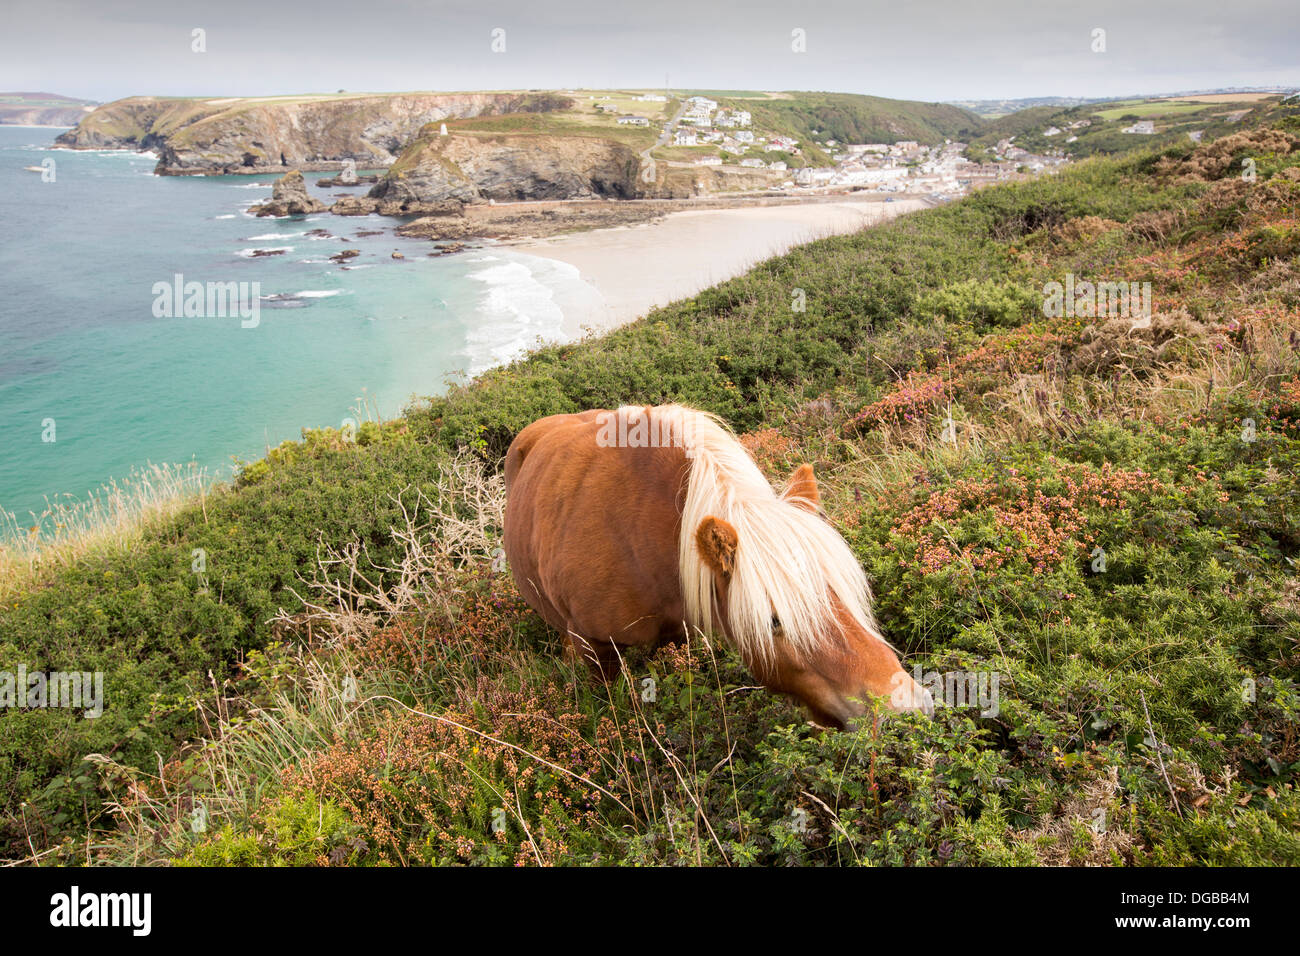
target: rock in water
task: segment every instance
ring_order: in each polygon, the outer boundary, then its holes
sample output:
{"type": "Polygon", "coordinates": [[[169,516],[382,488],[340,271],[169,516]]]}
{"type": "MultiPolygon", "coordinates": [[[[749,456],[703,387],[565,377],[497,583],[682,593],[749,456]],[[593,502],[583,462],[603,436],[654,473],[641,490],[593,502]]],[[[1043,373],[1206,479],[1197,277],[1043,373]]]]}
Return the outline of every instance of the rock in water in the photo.
{"type": "Polygon", "coordinates": [[[347,216],[365,216],[375,211],[379,204],[378,200],[354,196],[340,197],[331,207],[331,211],[334,215],[347,216]]]}
{"type": "Polygon", "coordinates": [[[328,207],[323,203],[309,195],[302,172],[296,170],[291,170],[273,184],[273,197],[268,203],[252,206],[249,211],[258,216],[276,216],[301,215],[325,211],[328,207]]]}

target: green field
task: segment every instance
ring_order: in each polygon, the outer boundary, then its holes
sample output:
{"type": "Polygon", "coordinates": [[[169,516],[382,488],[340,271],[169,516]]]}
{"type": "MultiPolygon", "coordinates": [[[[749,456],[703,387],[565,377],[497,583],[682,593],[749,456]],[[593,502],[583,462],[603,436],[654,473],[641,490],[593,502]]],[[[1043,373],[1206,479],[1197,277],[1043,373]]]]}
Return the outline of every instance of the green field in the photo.
{"type": "Polygon", "coordinates": [[[1189,132],[1200,132],[1208,140],[1237,130],[1278,121],[1296,113],[1296,106],[1280,104],[1281,96],[1269,96],[1256,100],[1201,101],[1154,99],[1098,103],[1060,109],[1050,106],[1033,107],[989,121],[968,141],[967,156],[982,161],[990,157],[997,141],[1015,136],[1015,145],[1036,153],[1056,149],[1075,159],[1098,155],[1112,155],[1187,142],[1189,132]],[[1125,117],[1153,119],[1157,131],[1153,134],[1124,134],[1121,129],[1133,122],[1125,117]],[[1042,132],[1052,125],[1068,132],[1048,138],[1042,132]],[[1090,125],[1070,130],[1070,124],[1086,121],[1090,125]],[[1236,122],[1227,117],[1245,113],[1236,122]],[[1077,137],[1074,142],[1066,142],[1069,136],[1077,137]]]}
{"type": "Polygon", "coordinates": [[[1126,116],[1136,116],[1142,118],[1151,118],[1203,112],[1213,108],[1216,113],[1226,112],[1220,104],[1207,105],[1203,103],[1187,102],[1140,102],[1097,111],[1094,115],[1098,116],[1107,121],[1118,120],[1126,116]]]}
{"type": "Polygon", "coordinates": [[[579,111],[531,114],[511,114],[445,121],[449,132],[475,135],[510,134],[530,134],[560,136],[585,136],[612,139],[640,150],[653,145],[659,134],[658,126],[634,127],[619,125],[615,116],[604,116],[579,111]]]}

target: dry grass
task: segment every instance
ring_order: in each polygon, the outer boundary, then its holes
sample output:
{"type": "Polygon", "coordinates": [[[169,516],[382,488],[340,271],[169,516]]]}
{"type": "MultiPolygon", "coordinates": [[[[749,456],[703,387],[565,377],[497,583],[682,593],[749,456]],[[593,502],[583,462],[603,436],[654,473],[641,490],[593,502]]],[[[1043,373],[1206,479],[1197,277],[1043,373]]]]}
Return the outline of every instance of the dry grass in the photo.
{"type": "Polygon", "coordinates": [[[147,528],[197,501],[201,505],[211,484],[211,476],[198,465],[163,465],[138,468],[123,482],[114,481],[80,500],[68,495],[52,500],[47,496],[45,509],[28,524],[19,521],[13,514],[0,510],[0,602],[37,584],[47,572],[70,565],[94,554],[125,550],[133,545],[147,528]]]}
{"type": "Polygon", "coordinates": [[[275,620],[279,632],[308,632],[334,643],[364,643],[389,623],[417,611],[453,620],[459,609],[459,595],[453,583],[461,567],[497,561],[502,553],[499,546],[504,521],[505,491],[503,474],[487,471],[480,459],[464,452],[445,465],[433,496],[410,487],[392,498],[403,514],[402,526],[389,529],[393,538],[402,544],[402,559],[393,566],[373,562],[364,543],[348,542],[338,547],[322,540],[318,548],[317,573],[307,585],[308,595],[295,593],[306,610],[291,616],[282,609],[275,620]]]}

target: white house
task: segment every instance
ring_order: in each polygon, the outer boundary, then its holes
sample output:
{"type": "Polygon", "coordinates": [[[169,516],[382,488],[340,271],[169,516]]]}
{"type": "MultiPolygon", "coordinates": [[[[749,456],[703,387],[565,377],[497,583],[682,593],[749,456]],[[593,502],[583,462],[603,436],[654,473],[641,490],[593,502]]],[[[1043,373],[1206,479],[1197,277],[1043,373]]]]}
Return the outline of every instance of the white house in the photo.
{"type": "Polygon", "coordinates": [[[679,129],[675,132],[673,141],[675,146],[695,146],[698,142],[698,138],[697,133],[693,130],[679,129]]]}
{"type": "Polygon", "coordinates": [[[621,125],[628,125],[641,127],[645,127],[649,125],[649,120],[647,117],[632,115],[625,115],[618,118],[617,123],[621,125]]]}
{"type": "Polygon", "coordinates": [[[748,111],[738,110],[721,111],[717,118],[717,125],[730,128],[751,126],[752,120],[751,115],[748,111]]]}
{"type": "Polygon", "coordinates": [[[1149,135],[1154,134],[1155,130],[1153,121],[1147,120],[1143,120],[1135,123],[1128,127],[1123,128],[1120,132],[1132,134],[1149,135]]]}
{"type": "Polygon", "coordinates": [[[754,135],[751,131],[745,130],[739,130],[733,134],[735,140],[740,143],[754,143],[754,135]]]}
{"type": "Polygon", "coordinates": [[[761,159],[753,158],[742,159],[740,164],[742,167],[757,168],[763,168],[766,164],[761,159]]]}

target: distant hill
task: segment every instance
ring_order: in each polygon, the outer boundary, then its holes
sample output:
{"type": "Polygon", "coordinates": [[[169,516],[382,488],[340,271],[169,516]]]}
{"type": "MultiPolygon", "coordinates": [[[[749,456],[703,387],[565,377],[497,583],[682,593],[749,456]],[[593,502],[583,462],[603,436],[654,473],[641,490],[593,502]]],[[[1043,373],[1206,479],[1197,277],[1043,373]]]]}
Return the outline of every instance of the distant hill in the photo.
{"type": "Polygon", "coordinates": [[[1048,107],[1059,109],[1102,101],[1096,98],[1047,96],[1026,98],[983,100],[963,100],[949,101],[949,104],[974,113],[979,116],[987,119],[999,117],[1037,107],[1048,107]]]}
{"type": "Polygon", "coordinates": [[[747,100],[742,106],[753,114],[756,125],[785,130],[799,138],[825,142],[832,139],[840,143],[892,143],[902,140],[913,140],[930,146],[948,139],[961,140],[983,129],[983,122],[971,111],[948,104],[891,99],[857,94],[813,92],[792,92],[761,100],[747,100]]]}
{"type": "Polygon", "coordinates": [[[1272,94],[1286,95],[1295,92],[1295,88],[1282,86],[1269,86],[1253,88],[1226,88],[1186,90],[1154,94],[1149,91],[1141,94],[1133,93],[1125,96],[1091,97],[1048,96],[1020,98],[946,101],[951,105],[968,110],[986,119],[993,119],[1036,107],[1053,107],[1060,109],[1090,104],[1124,101],[1171,99],[1194,97],[1272,94]]]}
{"type": "Polygon", "coordinates": [[[990,159],[998,142],[1014,136],[1014,145],[1034,153],[1057,150],[1076,160],[1094,155],[1115,155],[1147,147],[1185,143],[1194,136],[1208,141],[1239,129],[1271,123],[1300,111],[1294,103],[1284,103],[1281,94],[1265,92],[1223,92],[1165,97],[1107,100],[1060,108],[1048,105],[1030,107],[1008,115],[984,121],[982,133],[968,140],[967,155],[974,160],[990,159]]]}
{"type": "Polygon", "coordinates": [[[0,125],[75,126],[98,105],[93,101],[83,100],[46,92],[2,92],[0,96],[0,125]]]}

